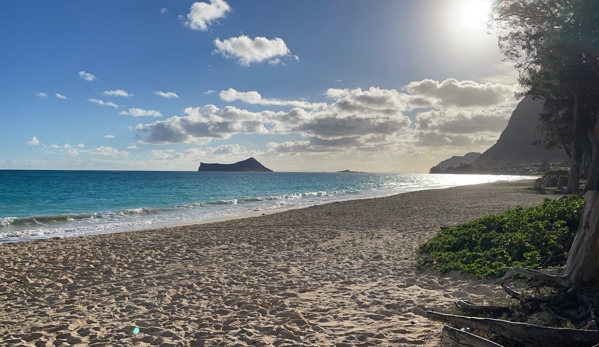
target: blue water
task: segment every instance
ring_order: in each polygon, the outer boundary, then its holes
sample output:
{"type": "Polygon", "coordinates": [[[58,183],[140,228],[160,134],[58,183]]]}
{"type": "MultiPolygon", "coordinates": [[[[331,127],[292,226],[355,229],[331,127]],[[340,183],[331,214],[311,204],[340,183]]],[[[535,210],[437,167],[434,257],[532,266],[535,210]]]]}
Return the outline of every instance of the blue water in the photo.
{"type": "Polygon", "coordinates": [[[236,216],[262,211],[301,207],[336,201],[382,196],[424,189],[440,188],[505,180],[510,181],[523,178],[515,176],[399,174],[343,173],[266,173],[186,172],[37,171],[0,170],[0,242],[10,242],[57,236],[69,236],[150,228],[236,216]]]}

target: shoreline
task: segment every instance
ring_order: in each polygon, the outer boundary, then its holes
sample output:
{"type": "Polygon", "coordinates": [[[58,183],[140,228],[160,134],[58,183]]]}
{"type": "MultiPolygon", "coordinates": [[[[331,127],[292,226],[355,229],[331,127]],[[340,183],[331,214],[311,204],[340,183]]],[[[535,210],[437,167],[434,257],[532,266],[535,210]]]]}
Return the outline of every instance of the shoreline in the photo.
{"type": "Polygon", "coordinates": [[[415,247],[437,233],[441,225],[452,225],[515,207],[540,204],[548,196],[534,194],[522,188],[530,184],[500,183],[420,191],[379,198],[339,202],[241,219],[139,231],[1,244],[0,260],[5,264],[0,283],[0,300],[6,303],[0,310],[0,343],[31,346],[40,341],[52,344],[81,345],[170,346],[231,345],[271,346],[288,345],[362,345],[437,346],[440,325],[413,314],[421,309],[450,310],[458,298],[479,303],[501,297],[503,291],[492,283],[454,274],[443,275],[417,269],[415,247]],[[140,329],[139,335],[130,333],[135,326],[140,329]]]}
{"type": "MultiPolygon", "coordinates": [[[[7,237],[0,239],[0,244],[15,243],[60,238],[67,238],[128,232],[140,231],[210,223],[214,223],[232,220],[248,218],[293,210],[325,205],[333,203],[389,197],[418,191],[439,190],[463,186],[470,186],[468,185],[463,185],[444,187],[430,187],[406,188],[406,190],[401,192],[390,192],[376,191],[381,195],[355,196],[340,196],[336,198],[339,200],[325,201],[318,201],[308,204],[292,206],[271,208],[249,211],[235,211],[230,214],[223,216],[217,216],[205,218],[199,218],[180,221],[173,220],[147,224],[137,224],[126,226],[115,227],[114,229],[106,229],[103,224],[97,225],[99,230],[86,232],[78,231],[72,231],[62,232],[25,235],[18,237],[7,237]]],[[[471,185],[490,184],[500,184],[502,183],[515,184],[519,182],[532,182],[534,179],[522,178],[515,181],[497,181],[489,183],[475,183],[471,185]]],[[[136,221],[121,221],[113,223],[133,223],[136,221]]]]}

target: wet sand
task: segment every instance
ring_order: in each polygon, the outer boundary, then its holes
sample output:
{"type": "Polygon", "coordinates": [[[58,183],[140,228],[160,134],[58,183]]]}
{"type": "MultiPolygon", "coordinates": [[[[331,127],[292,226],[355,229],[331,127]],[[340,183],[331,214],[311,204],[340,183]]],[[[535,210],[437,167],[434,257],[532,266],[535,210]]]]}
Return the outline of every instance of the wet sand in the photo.
{"type": "Polygon", "coordinates": [[[455,274],[444,275],[417,269],[415,248],[439,231],[440,225],[451,225],[514,207],[540,204],[546,196],[534,194],[518,185],[502,183],[415,192],[382,198],[341,202],[261,216],[213,223],[102,235],[34,241],[0,245],[0,345],[23,346],[288,346],[297,345],[328,346],[438,346],[441,326],[413,313],[424,308],[451,312],[455,299],[467,299],[477,302],[501,297],[500,288],[488,281],[475,280],[455,274]]]}

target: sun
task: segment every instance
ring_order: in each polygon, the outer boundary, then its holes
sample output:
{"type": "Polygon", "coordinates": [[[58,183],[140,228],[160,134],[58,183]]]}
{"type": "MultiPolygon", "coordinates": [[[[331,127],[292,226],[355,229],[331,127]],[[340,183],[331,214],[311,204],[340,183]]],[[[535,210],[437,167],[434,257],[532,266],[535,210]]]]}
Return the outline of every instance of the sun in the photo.
{"type": "Polygon", "coordinates": [[[461,16],[460,21],[463,26],[472,28],[479,27],[484,27],[489,17],[491,10],[491,2],[488,0],[466,0],[462,6],[460,13],[461,16]]]}

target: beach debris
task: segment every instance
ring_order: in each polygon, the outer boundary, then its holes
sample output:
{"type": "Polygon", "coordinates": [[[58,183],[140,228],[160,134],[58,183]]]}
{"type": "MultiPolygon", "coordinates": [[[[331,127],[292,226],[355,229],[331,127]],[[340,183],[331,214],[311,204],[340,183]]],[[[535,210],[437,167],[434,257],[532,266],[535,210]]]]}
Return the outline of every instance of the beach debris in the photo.
{"type": "MultiPolygon", "coordinates": [[[[466,317],[427,311],[426,318],[455,326],[469,328],[476,331],[495,334],[509,340],[521,342],[529,346],[561,347],[566,346],[591,347],[596,345],[599,341],[599,331],[574,329],[543,327],[529,324],[489,318],[466,317]]],[[[451,331],[447,339],[454,337],[458,340],[450,340],[461,346],[502,346],[497,344],[492,345],[486,344],[459,344],[464,335],[451,331]]]]}

